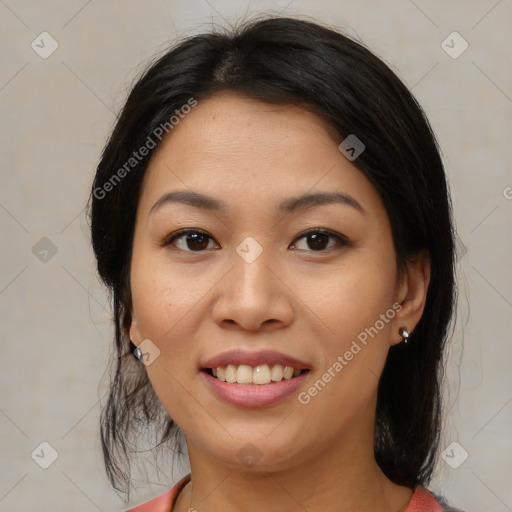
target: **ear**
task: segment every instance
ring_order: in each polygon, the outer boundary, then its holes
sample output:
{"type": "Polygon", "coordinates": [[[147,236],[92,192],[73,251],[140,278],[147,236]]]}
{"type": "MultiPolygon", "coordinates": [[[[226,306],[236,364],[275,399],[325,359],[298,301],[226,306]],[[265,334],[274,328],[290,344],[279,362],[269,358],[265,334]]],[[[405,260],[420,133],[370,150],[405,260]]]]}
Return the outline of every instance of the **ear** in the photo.
{"type": "Polygon", "coordinates": [[[430,261],[428,253],[423,251],[408,259],[406,270],[403,275],[399,277],[395,294],[395,302],[399,303],[401,307],[397,312],[393,320],[392,332],[390,342],[391,345],[395,345],[401,342],[403,339],[399,332],[399,328],[403,328],[411,333],[419,322],[423,313],[426,301],[426,297],[430,280],[430,261]]]}
{"type": "Polygon", "coordinates": [[[130,313],[131,318],[131,322],[129,330],[129,337],[132,343],[138,346],[141,343],[142,339],[139,326],[134,313],[133,308],[132,309],[130,313]]]}

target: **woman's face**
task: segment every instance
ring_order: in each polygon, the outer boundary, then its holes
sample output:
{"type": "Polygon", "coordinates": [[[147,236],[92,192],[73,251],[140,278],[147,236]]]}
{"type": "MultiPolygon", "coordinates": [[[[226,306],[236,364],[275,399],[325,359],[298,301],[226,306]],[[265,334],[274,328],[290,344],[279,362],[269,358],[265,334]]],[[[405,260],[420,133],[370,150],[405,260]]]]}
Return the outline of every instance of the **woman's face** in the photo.
{"type": "Polygon", "coordinates": [[[233,466],[283,470],[327,450],[333,450],[344,440],[372,439],[377,386],[390,345],[400,342],[399,326],[411,327],[408,309],[401,306],[407,294],[407,280],[398,279],[390,224],[383,203],[375,188],[340,151],[319,117],[296,107],[270,105],[227,93],[202,101],[172,129],[153,155],[145,177],[137,214],[131,268],[132,314],[131,339],[148,354],[146,369],[154,389],[165,409],[186,434],[189,450],[233,466]],[[291,379],[287,366],[303,372],[291,379]]]}

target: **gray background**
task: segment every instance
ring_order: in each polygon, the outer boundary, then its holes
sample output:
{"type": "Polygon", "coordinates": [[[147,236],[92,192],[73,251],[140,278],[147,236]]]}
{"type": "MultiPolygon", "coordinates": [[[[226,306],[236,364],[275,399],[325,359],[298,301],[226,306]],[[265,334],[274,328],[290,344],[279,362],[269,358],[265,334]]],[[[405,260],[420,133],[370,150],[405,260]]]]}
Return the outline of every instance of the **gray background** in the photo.
{"type": "MultiPolygon", "coordinates": [[[[0,303],[2,335],[0,417],[1,434],[0,511],[50,510],[117,511],[127,508],[108,484],[103,468],[98,433],[99,406],[106,387],[100,384],[109,357],[111,332],[108,299],[97,281],[84,209],[98,157],[131,82],[149,58],[175,38],[211,28],[212,23],[224,26],[241,16],[262,11],[310,16],[331,23],[362,40],[400,75],[424,107],[441,144],[452,193],[461,251],[458,264],[460,295],[458,321],[449,353],[446,390],[446,424],[441,449],[446,450],[431,487],[468,512],[512,511],[512,462],[512,385],[511,381],[512,253],[512,188],[510,126],[512,107],[512,4],[511,0],[453,1],[394,0],[387,2],[355,1],[259,1],[207,0],[172,1],[0,0],[0,127],[1,155],[0,224],[3,244],[0,271],[0,303]],[[58,42],[58,49],[45,59],[39,55],[52,48],[44,30],[58,42]],[[48,442],[59,455],[46,470],[39,466],[52,461],[52,450],[40,442],[48,442]],[[464,41],[450,34],[456,30],[470,46],[460,55],[464,41]]],[[[151,486],[141,479],[131,505],[162,492],[188,470],[186,465],[178,468],[170,482],[150,471],[151,486]]]]}

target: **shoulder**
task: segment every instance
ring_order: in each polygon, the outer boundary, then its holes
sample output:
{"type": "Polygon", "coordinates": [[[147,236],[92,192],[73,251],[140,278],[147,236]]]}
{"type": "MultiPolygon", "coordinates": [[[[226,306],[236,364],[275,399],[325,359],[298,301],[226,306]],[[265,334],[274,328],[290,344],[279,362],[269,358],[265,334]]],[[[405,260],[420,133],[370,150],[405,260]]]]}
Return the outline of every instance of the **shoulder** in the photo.
{"type": "Polygon", "coordinates": [[[188,482],[189,482],[192,475],[188,474],[177,482],[174,486],[164,493],[142,504],[124,511],[126,512],[171,512],[174,504],[179,493],[188,482]]]}
{"type": "Polygon", "coordinates": [[[414,492],[410,502],[407,508],[404,512],[464,512],[450,506],[447,502],[445,498],[436,495],[422,486],[417,486],[414,490],[414,492]]]}

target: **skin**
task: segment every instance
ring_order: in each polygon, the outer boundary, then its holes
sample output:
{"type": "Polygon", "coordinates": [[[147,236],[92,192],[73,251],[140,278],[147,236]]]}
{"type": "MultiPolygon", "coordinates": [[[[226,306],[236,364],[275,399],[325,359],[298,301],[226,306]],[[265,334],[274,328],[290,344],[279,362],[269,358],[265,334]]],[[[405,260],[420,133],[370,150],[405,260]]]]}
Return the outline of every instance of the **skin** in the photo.
{"type": "Polygon", "coordinates": [[[382,472],[374,460],[373,443],[377,387],[390,346],[401,342],[400,327],[413,331],[423,311],[429,279],[428,258],[419,257],[409,264],[406,276],[398,275],[389,219],[377,190],[339,150],[328,127],[314,114],[297,107],[270,105],[232,93],[223,93],[199,102],[160,144],[152,158],[145,177],[137,213],[131,268],[132,311],[131,338],[136,345],[149,338],[161,353],[146,369],[158,398],[186,435],[192,479],[178,497],[174,511],[258,511],[404,511],[412,496],[411,489],[393,484],[382,472]],[[221,401],[208,389],[199,371],[200,363],[222,352],[241,347],[247,350],[274,349],[309,363],[313,369],[301,391],[306,391],[350,346],[357,335],[376,322],[396,302],[402,308],[308,405],[300,404],[296,393],[275,405],[253,409],[237,407],[221,401]],[[304,193],[340,191],[359,201],[365,213],[345,204],[321,205],[302,212],[283,214],[275,209],[282,200],[304,193]],[[214,212],[170,202],[151,212],[152,207],[164,193],[178,189],[204,193],[227,203],[226,212],[214,212]],[[334,238],[326,238],[320,249],[300,233],[311,228],[326,228],[349,239],[350,245],[339,245],[334,238]],[[262,254],[250,265],[234,250],[247,237],[253,237],[263,249],[262,254]],[[189,243],[184,235],[169,246],[161,244],[180,228],[200,229],[208,233],[202,244],[189,243]],[[248,442],[254,444],[262,458],[248,468],[236,454],[248,442]]]}

